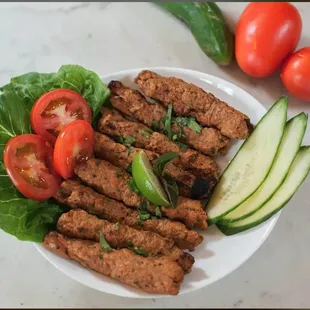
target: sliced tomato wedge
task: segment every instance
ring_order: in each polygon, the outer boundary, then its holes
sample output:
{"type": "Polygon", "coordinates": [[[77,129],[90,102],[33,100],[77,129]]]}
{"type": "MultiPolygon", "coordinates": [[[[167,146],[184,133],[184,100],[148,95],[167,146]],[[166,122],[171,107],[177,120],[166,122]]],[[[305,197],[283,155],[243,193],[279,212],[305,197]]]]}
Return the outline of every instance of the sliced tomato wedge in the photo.
{"type": "Polygon", "coordinates": [[[44,137],[48,141],[54,144],[58,135],[65,126],[76,120],[84,120],[91,123],[92,119],[92,112],[86,100],[77,92],[67,89],[56,89],[45,94],[38,99],[34,105],[31,112],[31,122],[33,130],[38,134],[44,137]]]}
{"type": "Polygon", "coordinates": [[[81,120],[77,120],[68,125],[62,130],[57,139],[55,144],[54,153],[54,163],[56,171],[65,179],[75,176],[74,169],[77,165],[87,161],[87,160],[93,156],[95,139],[93,129],[89,123],[85,121],[81,120]]]}
{"type": "Polygon", "coordinates": [[[7,144],[4,151],[4,162],[7,172],[16,188],[27,198],[41,201],[49,198],[55,195],[61,183],[61,178],[56,174],[53,163],[53,149],[49,143],[45,141],[42,137],[34,134],[24,134],[12,138],[7,144]]]}

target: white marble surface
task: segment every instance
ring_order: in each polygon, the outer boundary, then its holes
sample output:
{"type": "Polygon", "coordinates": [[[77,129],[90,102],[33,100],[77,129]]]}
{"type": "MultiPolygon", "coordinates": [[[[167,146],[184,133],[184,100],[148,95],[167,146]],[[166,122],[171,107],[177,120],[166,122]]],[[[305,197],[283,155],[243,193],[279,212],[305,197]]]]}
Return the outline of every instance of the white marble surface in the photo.
{"type": "MultiPolygon", "coordinates": [[[[60,65],[67,63],[77,63],[102,74],[130,68],[149,66],[169,66],[193,69],[205,72],[227,79],[243,88],[259,100],[264,106],[269,107],[275,99],[285,92],[277,75],[263,80],[250,78],[241,72],[235,64],[226,68],[220,68],[210,61],[200,50],[187,28],[178,21],[164,13],[154,5],[148,3],[0,3],[0,85],[6,83],[10,77],[30,71],[56,71],[60,65]]],[[[272,234],[255,255],[240,268],[227,277],[208,287],[190,294],[172,298],[143,300],[120,298],[95,291],[73,281],[50,265],[30,244],[18,241],[0,230],[0,307],[129,307],[133,308],[206,307],[309,307],[310,271],[310,252],[309,247],[310,225],[310,201],[307,189],[310,185],[309,177],[288,208],[284,210],[272,234]]],[[[310,45],[310,5],[306,3],[296,3],[304,22],[301,46],[310,45]]],[[[234,27],[246,3],[219,3],[231,26],[234,27]]],[[[290,98],[290,115],[303,111],[310,112],[310,105],[290,98]]],[[[306,143],[310,143],[309,129],[305,138],[306,143]]]]}

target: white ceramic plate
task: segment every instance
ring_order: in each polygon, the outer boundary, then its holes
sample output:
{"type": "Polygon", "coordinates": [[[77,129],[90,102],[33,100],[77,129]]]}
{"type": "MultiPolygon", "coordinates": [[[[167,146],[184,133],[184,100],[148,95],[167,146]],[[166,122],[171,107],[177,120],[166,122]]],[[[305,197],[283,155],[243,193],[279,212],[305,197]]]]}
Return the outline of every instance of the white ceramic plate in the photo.
{"type": "MultiPolygon", "coordinates": [[[[224,277],[236,269],[248,259],[261,245],[270,233],[279,217],[279,212],[277,215],[261,225],[248,231],[229,237],[225,236],[214,226],[209,228],[203,234],[205,240],[193,253],[196,262],[191,273],[185,276],[184,282],[181,287],[180,294],[188,293],[206,286],[224,277]]],[[[152,68],[150,69],[164,76],[175,76],[192,83],[212,93],[219,98],[229,103],[230,105],[248,115],[254,124],[265,114],[266,110],[258,101],[249,94],[235,85],[222,79],[207,74],[189,70],[172,68],[152,68]]],[[[144,293],[134,289],[84,268],[80,266],[76,263],[60,257],[47,250],[42,246],[35,244],[36,247],[44,257],[56,267],[68,276],[83,284],[103,292],[126,297],[145,298],[154,298],[163,297],[163,295],[156,295],[144,293]]],[[[106,83],[112,80],[121,80],[125,85],[136,88],[133,80],[142,69],[135,69],[115,73],[104,76],[102,80],[106,83]]],[[[217,161],[221,169],[226,166],[242,143],[241,141],[235,141],[227,156],[217,159],[217,161]]]]}

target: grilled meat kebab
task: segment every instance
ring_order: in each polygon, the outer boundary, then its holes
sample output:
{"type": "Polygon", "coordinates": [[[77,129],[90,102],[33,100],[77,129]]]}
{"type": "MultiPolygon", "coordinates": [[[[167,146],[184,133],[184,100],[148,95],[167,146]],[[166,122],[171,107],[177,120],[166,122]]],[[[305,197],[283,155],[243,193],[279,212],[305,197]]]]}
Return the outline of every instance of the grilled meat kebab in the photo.
{"type": "Polygon", "coordinates": [[[222,134],[230,138],[243,139],[247,138],[253,128],[248,117],[244,114],[228,105],[228,104],[220,100],[210,93],[205,92],[204,90],[192,84],[189,84],[179,78],[171,77],[164,77],[154,72],[147,70],[143,70],[138,75],[135,80],[144,94],[151,98],[159,101],[166,106],[171,104],[175,113],[181,116],[194,116],[199,123],[203,126],[214,127],[220,130],[222,134]]]}

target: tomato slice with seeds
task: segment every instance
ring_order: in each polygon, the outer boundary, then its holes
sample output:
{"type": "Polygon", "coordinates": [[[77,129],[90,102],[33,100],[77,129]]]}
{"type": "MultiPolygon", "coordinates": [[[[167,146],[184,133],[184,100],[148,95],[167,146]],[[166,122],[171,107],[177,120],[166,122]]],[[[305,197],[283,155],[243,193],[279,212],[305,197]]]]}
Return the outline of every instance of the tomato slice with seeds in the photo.
{"type": "Polygon", "coordinates": [[[81,120],[77,120],[66,126],[59,135],[56,141],[54,151],[54,163],[56,171],[65,179],[67,179],[74,176],[74,169],[77,165],[87,161],[87,160],[93,156],[95,139],[93,128],[91,126],[88,122],[81,120]]]}
{"type": "Polygon", "coordinates": [[[67,89],[56,89],[45,94],[38,99],[34,105],[31,112],[31,122],[33,130],[38,134],[44,137],[48,141],[54,144],[59,133],[65,126],[76,120],[84,120],[91,123],[92,119],[92,112],[86,100],[77,92],[67,89]]]}
{"type": "Polygon", "coordinates": [[[7,172],[16,188],[27,198],[40,201],[50,198],[56,194],[61,182],[61,179],[55,171],[53,163],[53,147],[40,136],[32,134],[24,134],[12,138],[7,144],[4,151],[4,163],[7,172]]]}

